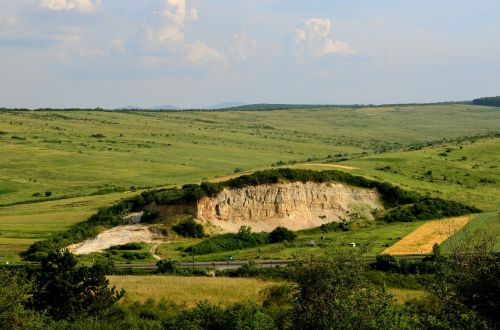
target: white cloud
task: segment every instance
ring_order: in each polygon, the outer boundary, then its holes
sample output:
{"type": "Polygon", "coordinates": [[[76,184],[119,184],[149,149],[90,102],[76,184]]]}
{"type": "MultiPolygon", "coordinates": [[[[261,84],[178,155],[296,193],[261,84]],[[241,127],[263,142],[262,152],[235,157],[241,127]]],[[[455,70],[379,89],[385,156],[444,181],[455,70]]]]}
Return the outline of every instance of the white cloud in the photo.
{"type": "Polygon", "coordinates": [[[165,0],[165,9],[154,13],[162,17],[161,27],[156,32],[155,38],[156,38],[158,42],[180,41],[184,41],[184,34],[185,26],[188,21],[196,21],[198,18],[198,13],[195,8],[187,9],[185,0],[165,0]]]}
{"type": "Polygon", "coordinates": [[[248,55],[252,54],[257,48],[257,44],[256,40],[251,37],[247,35],[243,35],[233,34],[233,40],[231,44],[228,49],[228,54],[232,60],[237,61],[235,62],[240,62],[246,59],[248,55]]]}
{"type": "Polygon", "coordinates": [[[228,58],[225,53],[199,40],[191,41],[186,37],[185,33],[187,25],[198,19],[198,13],[197,9],[188,7],[185,0],[164,0],[164,7],[160,10],[153,12],[154,18],[149,22],[143,24],[142,31],[143,38],[147,42],[140,41],[136,44],[143,48],[143,62],[149,66],[156,64],[161,65],[165,63],[171,63],[176,58],[182,63],[186,63],[197,66],[204,66],[212,68],[226,68],[229,62],[228,58]],[[161,54],[163,54],[165,61],[161,60],[161,54]]]}
{"type": "Polygon", "coordinates": [[[228,64],[228,60],[225,54],[212,47],[209,46],[200,41],[196,41],[194,44],[190,45],[188,50],[187,57],[188,61],[193,64],[198,65],[208,66],[214,68],[225,68],[228,64]]]}
{"type": "Polygon", "coordinates": [[[332,26],[330,19],[320,18],[311,18],[305,20],[295,29],[294,44],[296,56],[301,60],[308,58],[318,59],[332,54],[351,55],[358,53],[349,44],[339,41],[333,39],[332,26]]]}
{"type": "Polygon", "coordinates": [[[83,13],[91,13],[96,11],[102,4],[102,0],[40,0],[40,5],[45,8],[56,11],[65,11],[74,10],[83,13]]]}

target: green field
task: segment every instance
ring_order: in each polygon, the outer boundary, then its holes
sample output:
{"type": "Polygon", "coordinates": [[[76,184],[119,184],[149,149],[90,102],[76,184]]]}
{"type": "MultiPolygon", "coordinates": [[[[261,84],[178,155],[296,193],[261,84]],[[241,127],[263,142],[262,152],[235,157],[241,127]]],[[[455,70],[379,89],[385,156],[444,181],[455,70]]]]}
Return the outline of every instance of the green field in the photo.
{"type": "MultiPolygon", "coordinates": [[[[127,192],[133,187],[138,188],[176,185],[230,175],[237,170],[252,170],[270,167],[274,163],[298,162],[294,166],[318,169],[331,168],[327,165],[311,165],[325,162],[352,167],[351,173],[389,182],[424,193],[472,204],[492,213],[500,211],[500,138],[481,139],[473,143],[466,139],[459,142],[432,143],[444,139],[454,139],[498,130],[500,122],[499,108],[453,104],[449,105],[404,106],[349,109],[335,108],[266,111],[120,112],[88,111],[0,111],[0,206],[0,255],[7,260],[18,260],[17,254],[33,242],[66,229],[72,224],[83,220],[97,209],[135,192],[127,192]],[[434,144],[421,150],[401,151],[406,148],[427,143],[434,144]],[[50,190],[51,197],[43,196],[50,190]]],[[[334,245],[350,241],[365,242],[375,237],[373,253],[378,253],[382,246],[412,230],[414,224],[402,224],[383,228],[376,227],[350,233],[333,233],[325,241],[334,245]]],[[[312,248],[302,246],[308,238],[303,236],[294,246],[278,247],[274,246],[237,252],[237,258],[287,258],[312,248]]],[[[160,247],[159,254],[184,258],[180,252],[170,247],[160,247]]],[[[206,258],[221,259],[225,255],[213,255],[206,258]]]]}
{"type": "Polygon", "coordinates": [[[500,251],[500,239],[497,238],[500,234],[500,213],[491,212],[489,213],[484,213],[477,216],[453,236],[442,244],[442,248],[444,252],[450,252],[453,245],[459,244],[461,240],[467,239],[470,237],[478,239],[497,237],[494,246],[493,245],[495,251],[500,251]]]}
{"type": "MultiPolygon", "coordinates": [[[[365,247],[369,250],[367,254],[372,256],[378,254],[423,224],[424,222],[419,221],[415,222],[386,224],[388,223],[371,223],[363,225],[346,232],[342,231],[323,233],[319,231],[312,233],[307,231],[298,232],[298,236],[296,240],[292,242],[278,243],[252,248],[227,252],[222,252],[196,256],[195,261],[225,261],[227,256],[231,256],[236,260],[275,260],[280,259],[287,260],[294,259],[305,253],[312,253],[320,251],[326,248],[348,248],[348,243],[354,242],[360,247],[365,247]],[[308,243],[315,240],[316,245],[311,247],[308,243]]],[[[192,261],[192,256],[179,250],[179,248],[184,248],[193,245],[200,241],[199,239],[184,239],[177,242],[160,245],[156,253],[163,258],[177,259],[183,261],[192,261]]]]}

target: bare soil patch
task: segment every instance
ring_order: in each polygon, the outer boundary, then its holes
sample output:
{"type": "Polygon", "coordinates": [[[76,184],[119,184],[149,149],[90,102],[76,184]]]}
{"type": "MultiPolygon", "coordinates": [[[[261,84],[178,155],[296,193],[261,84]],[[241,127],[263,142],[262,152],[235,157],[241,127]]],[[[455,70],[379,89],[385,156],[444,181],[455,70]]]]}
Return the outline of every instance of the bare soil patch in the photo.
{"type": "Polygon", "coordinates": [[[76,255],[87,254],[95,252],[101,252],[113,246],[134,242],[139,243],[160,243],[164,242],[164,236],[153,230],[153,226],[137,224],[137,225],[118,226],[100,233],[97,237],[75,244],[68,246],[69,250],[76,255]]]}

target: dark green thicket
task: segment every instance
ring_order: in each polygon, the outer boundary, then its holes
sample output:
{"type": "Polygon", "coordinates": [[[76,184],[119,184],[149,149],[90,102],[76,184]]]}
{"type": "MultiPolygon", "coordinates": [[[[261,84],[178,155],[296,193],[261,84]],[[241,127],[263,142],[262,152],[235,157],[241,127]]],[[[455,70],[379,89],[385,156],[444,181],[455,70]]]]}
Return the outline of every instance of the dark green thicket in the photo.
{"type": "Polygon", "coordinates": [[[270,243],[269,242],[269,238],[267,233],[252,233],[250,227],[244,226],[240,228],[239,233],[232,233],[224,234],[212,237],[185,249],[185,252],[197,255],[209,254],[216,252],[229,251],[254,247],[270,243]]]}
{"type": "Polygon", "coordinates": [[[272,243],[276,243],[286,241],[293,241],[296,237],[295,233],[283,227],[278,227],[269,233],[262,232],[260,233],[252,233],[250,227],[246,226],[242,226],[237,234],[231,233],[219,235],[207,239],[195,245],[188,247],[184,251],[191,254],[200,255],[226,251],[230,251],[254,247],[272,243]]]}
{"type": "Polygon", "coordinates": [[[452,201],[448,201],[437,198],[427,198],[422,199],[417,203],[409,205],[401,205],[389,210],[388,212],[381,216],[381,219],[387,222],[397,222],[395,221],[410,222],[420,220],[436,219],[480,212],[479,208],[452,201]]]}
{"type": "Polygon", "coordinates": [[[471,102],[475,105],[493,106],[500,107],[500,96],[495,96],[497,97],[486,97],[475,99],[471,102]]]}
{"type": "MultiPolygon", "coordinates": [[[[337,182],[356,187],[371,189],[375,189],[380,192],[386,211],[377,213],[376,217],[387,222],[423,220],[474,213],[481,210],[456,202],[442,200],[438,198],[424,197],[417,193],[405,190],[389,183],[372,180],[335,170],[321,171],[281,168],[261,171],[231,179],[225,182],[217,183],[204,182],[199,185],[195,184],[184,185],[181,189],[166,189],[146,191],[137,196],[123,200],[110,207],[101,208],[98,212],[86,221],[74,225],[67,231],[56,235],[46,240],[34,243],[29,249],[21,254],[25,260],[38,260],[46,255],[48,251],[62,248],[69,245],[96,236],[101,230],[124,224],[122,219],[127,213],[143,210],[144,206],[153,203],[158,205],[167,204],[193,203],[202,198],[215,196],[225,188],[235,189],[250,186],[288,182],[337,182]]],[[[256,234],[247,240],[243,240],[231,233],[217,238],[212,238],[190,252],[200,254],[251,247],[267,243],[268,239],[266,235],[256,234]]],[[[149,223],[153,221],[157,215],[147,213],[146,217],[149,223]]]]}
{"type": "Polygon", "coordinates": [[[185,237],[200,238],[204,237],[205,236],[203,226],[197,222],[193,219],[189,219],[181,222],[173,227],[173,230],[178,234],[185,237]]]}

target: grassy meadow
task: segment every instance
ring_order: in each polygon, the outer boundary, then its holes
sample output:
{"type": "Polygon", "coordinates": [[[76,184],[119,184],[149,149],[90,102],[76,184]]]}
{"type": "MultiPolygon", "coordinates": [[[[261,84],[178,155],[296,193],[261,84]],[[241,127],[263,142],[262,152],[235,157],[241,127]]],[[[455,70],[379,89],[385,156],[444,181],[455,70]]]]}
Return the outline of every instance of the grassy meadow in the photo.
{"type": "MultiPolygon", "coordinates": [[[[169,186],[229,176],[235,172],[267,168],[274,164],[298,163],[294,166],[315,169],[337,169],[379,180],[387,181],[423,193],[472,204],[494,214],[500,212],[500,139],[482,139],[475,142],[446,143],[411,151],[400,151],[405,148],[442,139],[454,139],[498,130],[500,119],[499,108],[453,104],[449,105],[397,106],[352,109],[340,108],[265,111],[115,112],[93,111],[0,111],[0,239],[0,256],[12,261],[19,260],[18,253],[33,243],[86,218],[100,207],[139,192],[129,191],[148,187],[169,186]]],[[[351,232],[320,234],[301,234],[297,242],[284,246],[278,244],[231,253],[236,258],[246,259],[261,258],[286,258],[321,247],[307,247],[307,240],[318,239],[318,245],[337,246],[354,241],[364,243],[373,241],[371,253],[376,254],[417,228],[419,223],[385,225],[373,225],[351,232]]],[[[184,240],[162,245],[157,249],[160,256],[187,259],[176,247],[192,244],[196,240],[184,240]]],[[[208,260],[222,260],[225,254],[203,256],[208,260]]],[[[493,221],[477,222],[482,226],[494,226],[493,221]]]]}
{"type": "Polygon", "coordinates": [[[415,191],[447,199],[470,203],[487,211],[500,211],[500,138],[486,139],[471,143],[448,144],[414,151],[395,152],[365,157],[340,163],[353,167],[352,173],[379,180],[391,182],[415,191]]]}
{"type": "Polygon", "coordinates": [[[176,304],[184,304],[190,307],[195,306],[197,302],[203,301],[207,301],[213,304],[227,306],[235,303],[251,301],[262,303],[264,296],[263,291],[270,286],[277,285],[277,282],[260,280],[255,278],[228,278],[196,277],[160,276],[109,276],[110,284],[115,286],[119,289],[124,288],[127,294],[121,302],[125,304],[134,301],[144,302],[150,298],[158,302],[162,299],[171,300],[174,296],[176,304]]]}
{"type": "Polygon", "coordinates": [[[105,195],[70,198],[62,200],[47,201],[42,203],[14,205],[0,208],[0,255],[9,261],[19,261],[19,253],[25,250],[35,241],[48,238],[51,234],[63,231],[73,224],[84,220],[96,212],[98,208],[115,202],[122,198],[136,194],[135,192],[130,192],[126,193],[112,193],[105,195]]]}
{"type": "Polygon", "coordinates": [[[51,197],[76,196],[120,190],[128,190],[132,186],[143,187],[179,184],[230,174],[236,169],[251,169],[267,167],[276,162],[303,161],[337,155],[355,155],[376,150],[387,150],[435,140],[489,132],[498,129],[500,113],[497,108],[468,105],[431,105],[419,106],[350,109],[340,108],[325,108],[301,110],[255,111],[144,112],[139,111],[119,112],[87,111],[0,111],[0,151],[2,155],[0,162],[0,205],[25,201],[33,201],[45,198],[32,195],[51,191],[51,197]]]}
{"type": "MultiPolygon", "coordinates": [[[[367,248],[368,252],[367,255],[373,256],[378,254],[404,237],[425,223],[424,221],[415,221],[417,222],[397,223],[369,223],[358,227],[354,226],[353,230],[347,231],[340,231],[324,233],[318,230],[307,230],[298,232],[298,238],[292,242],[277,243],[253,248],[195,256],[195,261],[225,261],[227,256],[231,256],[236,260],[261,260],[294,259],[305,253],[311,253],[318,252],[327,248],[349,248],[348,243],[354,242],[361,247],[367,248]],[[310,241],[315,241],[317,245],[313,246],[308,245],[310,241]]],[[[192,261],[192,256],[179,250],[195,244],[201,239],[182,239],[176,242],[159,245],[156,254],[164,258],[168,258],[183,261],[192,261]]]]}
{"type": "MultiPolygon", "coordinates": [[[[205,301],[217,305],[227,306],[237,303],[243,303],[249,301],[260,303],[265,299],[266,289],[273,286],[280,285],[279,282],[264,280],[253,278],[237,278],[188,277],[153,275],[149,276],[126,275],[128,276],[108,276],[110,284],[114,286],[119,290],[123,288],[126,290],[126,295],[120,303],[124,304],[128,304],[135,301],[143,303],[150,299],[157,302],[163,300],[172,300],[175,296],[175,303],[190,307],[194,307],[198,302],[205,301]]],[[[426,295],[425,291],[421,290],[394,288],[387,288],[397,303],[402,304],[412,299],[421,299],[426,295]]]]}

